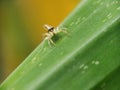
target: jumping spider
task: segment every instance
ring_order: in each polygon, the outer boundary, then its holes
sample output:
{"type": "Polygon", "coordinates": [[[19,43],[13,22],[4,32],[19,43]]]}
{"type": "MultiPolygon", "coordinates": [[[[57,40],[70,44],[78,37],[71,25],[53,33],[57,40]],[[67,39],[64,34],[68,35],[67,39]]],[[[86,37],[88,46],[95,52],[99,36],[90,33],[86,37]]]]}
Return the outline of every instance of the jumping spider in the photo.
{"type": "Polygon", "coordinates": [[[50,47],[52,47],[51,45],[52,43],[55,47],[55,44],[52,39],[52,37],[59,33],[60,32],[68,33],[67,32],[67,31],[57,28],[59,27],[54,28],[53,26],[45,24],[44,27],[45,30],[47,30],[47,33],[45,33],[45,40],[48,40],[48,43],[50,47]]]}

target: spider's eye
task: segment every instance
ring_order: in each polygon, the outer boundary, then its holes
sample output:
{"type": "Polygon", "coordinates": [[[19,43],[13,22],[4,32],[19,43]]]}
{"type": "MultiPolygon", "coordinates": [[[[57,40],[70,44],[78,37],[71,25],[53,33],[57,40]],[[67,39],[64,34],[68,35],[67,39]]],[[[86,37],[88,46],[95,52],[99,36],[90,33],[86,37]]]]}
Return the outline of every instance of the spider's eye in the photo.
{"type": "Polygon", "coordinates": [[[50,27],[52,28],[48,29],[48,31],[53,31],[54,27],[50,27]]]}

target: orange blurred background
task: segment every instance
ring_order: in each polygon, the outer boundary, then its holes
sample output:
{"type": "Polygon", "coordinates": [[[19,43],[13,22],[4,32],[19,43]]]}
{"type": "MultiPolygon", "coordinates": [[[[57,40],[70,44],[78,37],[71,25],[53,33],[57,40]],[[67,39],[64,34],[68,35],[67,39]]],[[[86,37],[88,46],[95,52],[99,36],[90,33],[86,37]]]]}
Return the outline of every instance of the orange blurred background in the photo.
{"type": "Polygon", "coordinates": [[[0,82],[2,82],[18,65],[28,56],[30,52],[32,52],[37,45],[42,41],[43,37],[43,35],[45,32],[43,28],[44,23],[45,24],[49,24],[55,26],[56,26],[61,23],[64,18],[71,12],[80,1],[81,0],[2,0],[2,3],[0,3],[0,16],[1,20],[0,25],[0,65],[0,82]]]}

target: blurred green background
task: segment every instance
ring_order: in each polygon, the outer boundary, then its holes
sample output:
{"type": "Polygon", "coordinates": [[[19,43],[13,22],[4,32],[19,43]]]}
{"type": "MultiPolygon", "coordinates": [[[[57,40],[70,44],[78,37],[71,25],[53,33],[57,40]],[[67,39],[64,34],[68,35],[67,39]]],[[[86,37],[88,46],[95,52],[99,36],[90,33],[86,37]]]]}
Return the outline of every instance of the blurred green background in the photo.
{"type": "Polygon", "coordinates": [[[19,65],[34,49],[43,39],[43,36],[45,32],[43,28],[44,23],[45,24],[49,24],[55,26],[57,26],[72,10],[80,1],[81,0],[1,0],[0,3],[0,45],[0,83],[19,65]]]}

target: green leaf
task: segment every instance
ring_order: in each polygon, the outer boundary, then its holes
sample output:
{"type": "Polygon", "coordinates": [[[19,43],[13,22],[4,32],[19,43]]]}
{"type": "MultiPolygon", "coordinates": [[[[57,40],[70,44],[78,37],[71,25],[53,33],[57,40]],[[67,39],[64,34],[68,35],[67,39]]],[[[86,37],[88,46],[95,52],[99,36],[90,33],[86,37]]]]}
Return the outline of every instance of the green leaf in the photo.
{"type": "Polygon", "coordinates": [[[55,42],[56,46],[52,48],[50,48],[46,40],[43,41],[26,59],[0,86],[0,90],[56,90],[119,90],[120,88],[119,82],[120,78],[119,75],[120,75],[119,71],[120,67],[120,15],[120,1],[118,0],[84,0],[84,1],[80,3],[72,13],[61,23],[59,27],[62,29],[62,28],[66,28],[69,34],[64,34],[60,33],[55,36],[57,37],[52,37],[58,41],[55,42]]]}

